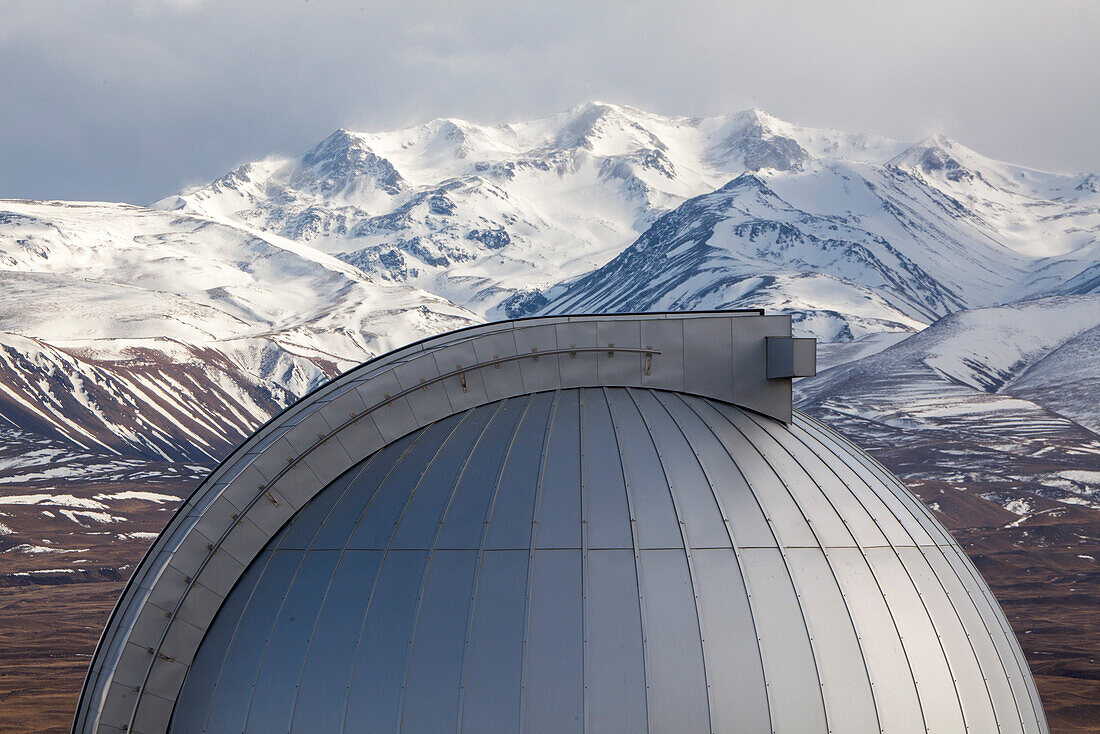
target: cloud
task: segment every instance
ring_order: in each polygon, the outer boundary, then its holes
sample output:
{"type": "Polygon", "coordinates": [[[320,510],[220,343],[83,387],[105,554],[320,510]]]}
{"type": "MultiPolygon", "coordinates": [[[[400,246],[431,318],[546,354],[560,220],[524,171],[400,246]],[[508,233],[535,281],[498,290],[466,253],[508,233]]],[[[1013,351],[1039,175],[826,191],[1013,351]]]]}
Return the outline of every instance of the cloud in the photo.
{"type": "Polygon", "coordinates": [[[190,12],[198,10],[205,4],[205,0],[134,0],[133,5],[140,15],[149,15],[162,8],[178,12],[190,12]]]}
{"type": "Polygon", "coordinates": [[[756,106],[802,124],[873,132],[909,140],[941,131],[993,157],[1058,170],[1100,170],[1100,140],[1094,122],[1100,115],[1100,76],[1095,72],[1093,29],[1100,26],[1100,4],[1084,1],[1042,7],[1013,0],[919,3],[704,2],[559,0],[548,4],[481,0],[383,2],[196,0],[96,4],[62,0],[7,5],[0,29],[0,143],[0,197],[117,199],[144,203],[220,174],[239,163],[274,153],[299,153],[339,126],[363,129],[392,128],[446,115],[490,123],[548,114],[595,97],[675,114],[715,114],[756,106]]]}

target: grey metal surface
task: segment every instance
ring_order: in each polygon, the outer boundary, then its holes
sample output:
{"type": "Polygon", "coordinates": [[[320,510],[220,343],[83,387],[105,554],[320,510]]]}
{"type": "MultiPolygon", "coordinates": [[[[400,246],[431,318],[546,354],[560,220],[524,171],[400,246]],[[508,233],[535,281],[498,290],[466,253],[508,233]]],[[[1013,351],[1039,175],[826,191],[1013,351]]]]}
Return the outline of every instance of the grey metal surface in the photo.
{"type": "Polygon", "coordinates": [[[610,388],[570,389],[506,399],[442,420],[383,449],[340,477],[298,512],[252,563],[219,612],[189,670],[171,720],[172,732],[445,732],[613,732],[1046,731],[1025,687],[1012,688],[1026,668],[980,589],[980,581],[952,542],[933,543],[921,530],[933,521],[919,503],[902,502],[891,516],[901,532],[875,532],[900,489],[828,430],[797,414],[791,427],[741,409],[675,393],[610,388]],[[733,495],[756,510],[731,510],[733,495]],[[760,519],[738,525],[739,513],[760,519]],[[829,507],[832,521],[818,522],[829,507]]]}
{"type": "Polygon", "coordinates": [[[790,335],[790,318],[747,311],[662,314],[544,317],[482,325],[428,339],[377,358],[317,389],[261,428],[212,473],[175,516],[136,569],[106,627],[89,670],[74,719],[74,731],[135,731],[138,717],[150,731],[164,730],[163,711],[176,695],[198,643],[235,582],[271,536],[301,507],[362,457],[434,421],[501,398],[566,387],[595,386],[637,386],[682,391],[741,404],[786,421],[791,415],[790,379],[765,377],[764,338],[790,335]]]}
{"type": "Polygon", "coordinates": [[[768,337],[766,341],[766,374],[769,379],[788,377],[808,377],[816,375],[816,339],[810,338],[768,337]]]}
{"type": "MultiPolygon", "coordinates": [[[[934,518],[887,471],[832,432],[790,409],[790,378],[768,378],[766,338],[790,338],[789,317],[729,312],[544,318],[485,325],[426,340],[376,359],[318,389],[263,427],[220,466],[183,506],[136,570],[103,634],[81,696],[73,731],[130,732],[205,731],[425,731],[604,730],[699,731],[930,730],[927,726],[981,730],[994,715],[1000,731],[1046,731],[1033,681],[1007,622],[977,572],[934,518]],[[893,597],[907,599],[912,609],[893,610],[893,597]]],[[[804,345],[793,344],[791,373],[807,370],[804,345]]]]}

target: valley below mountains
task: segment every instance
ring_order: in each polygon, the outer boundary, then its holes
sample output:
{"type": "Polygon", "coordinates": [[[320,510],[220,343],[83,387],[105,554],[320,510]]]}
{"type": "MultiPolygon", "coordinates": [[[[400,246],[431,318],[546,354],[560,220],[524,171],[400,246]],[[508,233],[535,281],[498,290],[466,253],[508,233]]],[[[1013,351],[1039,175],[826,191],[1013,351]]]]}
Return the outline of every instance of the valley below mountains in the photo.
{"type": "Polygon", "coordinates": [[[1029,656],[1054,732],[1100,732],[1100,223],[1100,175],[1044,172],[996,161],[940,135],[915,142],[797,126],[756,110],[709,118],[664,116],[617,104],[587,103],[545,119],[491,126],[447,118],[392,132],[336,131],[304,153],[249,162],[208,183],[146,205],[0,199],[0,730],[65,731],[94,640],[133,565],[179,503],[223,456],[267,419],[332,376],[416,339],[483,321],[539,314],[759,308],[792,315],[797,334],[819,338],[819,375],[795,382],[797,406],[834,426],[901,477],[955,534],[992,585],[1029,656]]]}

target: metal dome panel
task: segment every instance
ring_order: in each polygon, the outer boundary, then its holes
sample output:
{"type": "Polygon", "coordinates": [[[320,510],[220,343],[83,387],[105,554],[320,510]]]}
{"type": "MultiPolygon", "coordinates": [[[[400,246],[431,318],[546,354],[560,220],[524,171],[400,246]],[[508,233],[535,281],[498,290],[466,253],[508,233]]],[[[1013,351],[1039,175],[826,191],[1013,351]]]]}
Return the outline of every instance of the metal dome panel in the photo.
{"type": "Polygon", "coordinates": [[[791,410],[791,377],[813,371],[812,348],[790,336],[790,318],[752,312],[550,317],[489,324],[431,338],[375,359],[319,388],[262,427],[217,468],[180,509],[136,569],[104,631],[81,696],[73,731],[140,734],[180,731],[776,731],[979,731],[1046,732],[1039,701],[1018,645],[988,588],[943,527],[887,471],[832,431],[791,410]]]}
{"type": "Polygon", "coordinates": [[[505,399],[441,419],[379,450],[339,477],[296,513],[244,572],[204,638],[175,705],[171,732],[506,731],[549,732],[887,731],[891,732],[1046,731],[1025,661],[975,570],[924,507],[866,456],[814,421],[797,414],[790,425],[714,400],[640,388],[561,389],[505,399]]]}

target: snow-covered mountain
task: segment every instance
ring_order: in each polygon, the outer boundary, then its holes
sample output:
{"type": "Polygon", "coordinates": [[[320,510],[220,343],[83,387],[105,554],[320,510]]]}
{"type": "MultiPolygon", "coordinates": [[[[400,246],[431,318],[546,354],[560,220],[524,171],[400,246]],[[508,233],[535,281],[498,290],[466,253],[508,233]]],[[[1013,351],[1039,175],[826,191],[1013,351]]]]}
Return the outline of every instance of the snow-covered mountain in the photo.
{"type": "MultiPolygon", "coordinates": [[[[444,119],[388,133],[337,131],[301,155],[248,163],[204,186],[143,206],[0,201],[0,415],[81,448],[206,460],[218,455],[275,410],[330,376],[400,343],[482,319],[542,312],[760,307],[797,314],[799,330],[820,337],[824,366],[866,357],[951,314],[1054,294],[1089,294],[1100,289],[1100,186],[1096,177],[1049,174],[994,161],[938,136],[912,145],[873,136],[799,127],[756,110],[709,118],[663,116],[624,106],[590,102],[545,119],[494,126],[444,119]]],[[[1035,394],[1057,392],[1068,379],[1080,384],[1075,348],[1068,345],[1025,383],[1035,394]]]]}
{"type": "Polygon", "coordinates": [[[549,291],[545,312],[719,308],[757,306],[798,313],[801,330],[826,341],[848,341],[874,332],[913,331],[955,311],[1050,294],[1100,291],[1100,199],[1090,177],[1047,174],[991,161],[939,136],[919,143],[883,161],[846,159],[805,153],[795,166],[744,173],[717,190],[694,197],[658,219],[633,244],[603,267],[549,291]]]}
{"type": "Polygon", "coordinates": [[[908,452],[906,479],[944,483],[960,491],[983,485],[990,500],[1019,515],[1057,503],[1100,509],[1100,415],[1096,399],[1100,382],[1097,345],[1100,332],[1100,294],[1077,296],[1055,296],[951,314],[922,331],[878,352],[820,372],[796,383],[796,405],[822,417],[865,446],[889,446],[893,452],[908,452]]]}
{"type": "Polygon", "coordinates": [[[1052,293],[1091,292],[1099,283],[1100,196],[1096,177],[1049,174],[991,160],[939,135],[911,145],[879,137],[800,127],[755,110],[710,118],[667,117],[620,105],[589,103],[541,120],[489,127],[447,118],[398,131],[373,133],[339,130],[301,156],[249,163],[203,187],[156,202],[159,208],[186,212],[260,233],[274,233],[333,254],[379,280],[413,284],[491,318],[543,311],[761,306],[803,313],[801,328],[831,342],[883,331],[912,332],[950,312],[1052,293]]]}
{"type": "Polygon", "coordinates": [[[336,132],[300,157],[249,163],[206,186],[156,203],[157,207],[187,212],[307,242],[385,280],[413,283],[487,315],[512,315],[539,303],[538,292],[607,262],[648,228],[657,217],[691,197],[713,190],[745,171],[766,167],[787,170],[800,167],[813,153],[877,159],[897,154],[905,146],[878,138],[799,128],[756,110],[707,119],[662,116],[619,105],[588,103],[543,120],[487,127],[449,118],[390,133],[336,132]]]}
{"type": "Polygon", "coordinates": [[[79,449],[214,461],[258,425],[294,399],[341,371],[406,342],[477,321],[476,315],[441,298],[409,286],[374,281],[356,268],[306,245],[270,234],[261,235],[196,217],[124,205],[5,201],[0,208],[0,415],[10,423],[65,440],[79,449]]]}

